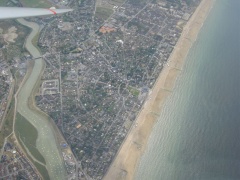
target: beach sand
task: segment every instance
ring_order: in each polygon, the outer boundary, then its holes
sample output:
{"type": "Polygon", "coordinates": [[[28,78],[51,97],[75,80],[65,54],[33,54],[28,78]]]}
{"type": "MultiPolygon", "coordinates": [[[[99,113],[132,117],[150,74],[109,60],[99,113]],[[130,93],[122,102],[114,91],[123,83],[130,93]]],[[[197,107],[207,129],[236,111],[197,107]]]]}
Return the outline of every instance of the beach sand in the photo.
{"type": "Polygon", "coordinates": [[[182,34],[177,43],[171,55],[168,60],[168,65],[165,66],[159,76],[153,88],[141,110],[138,116],[127,137],[121,147],[116,157],[110,167],[103,180],[130,180],[134,179],[134,175],[138,165],[140,159],[145,149],[150,135],[153,127],[156,121],[160,114],[162,108],[166,99],[171,92],[174,88],[175,81],[182,69],[187,55],[190,48],[197,38],[199,32],[207,16],[208,15],[215,0],[202,0],[201,4],[197,8],[191,18],[185,26],[183,30],[182,34]]]}

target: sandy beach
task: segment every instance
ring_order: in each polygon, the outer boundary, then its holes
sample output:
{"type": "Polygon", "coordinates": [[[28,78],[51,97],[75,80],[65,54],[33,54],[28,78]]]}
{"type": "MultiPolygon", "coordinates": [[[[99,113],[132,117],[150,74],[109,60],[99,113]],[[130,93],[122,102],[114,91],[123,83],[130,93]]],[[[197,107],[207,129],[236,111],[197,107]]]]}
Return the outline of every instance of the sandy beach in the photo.
{"type": "Polygon", "coordinates": [[[169,59],[168,60],[168,65],[170,66],[165,66],[158,78],[150,94],[136,120],[135,124],[132,128],[113,162],[104,178],[106,180],[130,180],[134,179],[134,176],[139,160],[144,152],[150,135],[153,127],[160,113],[165,101],[169,94],[173,91],[175,82],[178,76],[182,69],[187,55],[190,48],[197,38],[199,32],[215,0],[202,0],[201,4],[198,7],[184,28],[182,34],[169,59]]]}

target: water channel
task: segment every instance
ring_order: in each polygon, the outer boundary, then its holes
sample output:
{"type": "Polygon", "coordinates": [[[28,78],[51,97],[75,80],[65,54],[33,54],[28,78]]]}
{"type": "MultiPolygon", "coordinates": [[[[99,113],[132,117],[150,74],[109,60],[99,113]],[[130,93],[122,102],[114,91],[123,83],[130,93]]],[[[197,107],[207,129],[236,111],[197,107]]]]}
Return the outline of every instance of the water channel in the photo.
{"type": "MultiPolygon", "coordinates": [[[[22,86],[20,88],[18,92],[17,101],[17,112],[19,113],[35,127],[38,133],[38,136],[36,142],[36,147],[41,154],[44,158],[46,162],[46,168],[48,171],[51,180],[52,179],[62,180],[66,179],[66,172],[64,166],[63,160],[60,153],[54,132],[53,128],[49,119],[36,110],[31,110],[29,107],[28,100],[31,96],[31,94],[37,82],[41,75],[42,71],[44,67],[44,62],[42,58],[38,58],[40,59],[36,59],[32,70],[22,86]]],[[[33,59],[41,56],[41,54],[37,48],[32,44],[32,41],[39,32],[39,25],[35,23],[26,21],[23,19],[19,19],[18,22],[25,26],[26,26],[32,29],[31,33],[27,38],[25,43],[25,47],[33,57],[33,59]]],[[[28,135],[31,136],[31,134],[28,135]]]]}

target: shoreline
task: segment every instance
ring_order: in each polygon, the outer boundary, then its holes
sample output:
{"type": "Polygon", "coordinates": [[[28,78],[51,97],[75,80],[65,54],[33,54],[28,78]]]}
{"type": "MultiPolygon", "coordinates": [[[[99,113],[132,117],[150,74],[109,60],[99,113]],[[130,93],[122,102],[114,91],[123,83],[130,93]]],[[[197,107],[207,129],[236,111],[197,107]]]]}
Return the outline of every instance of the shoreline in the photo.
{"type": "Polygon", "coordinates": [[[169,66],[164,66],[163,70],[160,73],[149,95],[130,130],[127,136],[119,150],[115,158],[103,179],[106,180],[130,180],[134,179],[135,174],[141,158],[147,146],[148,139],[152,131],[152,129],[160,114],[163,107],[168,96],[174,89],[175,82],[183,67],[187,56],[189,51],[194,43],[197,39],[200,31],[212,7],[215,0],[202,0],[201,2],[187,23],[184,27],[180,38],[175,46],[173,51],[168,59],[169,66]]]}

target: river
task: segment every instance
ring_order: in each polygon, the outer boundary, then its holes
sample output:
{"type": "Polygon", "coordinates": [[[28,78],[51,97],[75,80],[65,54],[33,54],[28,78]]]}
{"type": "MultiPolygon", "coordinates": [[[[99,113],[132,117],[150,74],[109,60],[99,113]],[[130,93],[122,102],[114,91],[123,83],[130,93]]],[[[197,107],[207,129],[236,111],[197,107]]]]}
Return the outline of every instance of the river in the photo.
{"type": "MultiPolygon", "coordinates": [[[[42,71],[44,67],[44,62],[42,58],[38,58],[35,62],[32,70],[30,74],[18,91],[17,102],[17,111],[24,117],[37,129],[38,133],[38,137],[36,141],[36,147],[41,154],[44,158],[46,162],[46,168],[48,171],[50,179],[65,180],[66,178],[66,172],[64,166],[63,160],[61,156],[62,156],[55,138],[53,127],[47,118],[36,110],[31,110],[28,105],[28,100],[38,80],[41,76],[42,71]]],[[[36,36],[39,31],[39,25],[35,23],[26,21],[23,19],[19,19],[18,22],[25,26],[26,26],[32,29],[32,31],[26,40],[25,45],[26,48],[34,58],[40,57],[42,55],[39,51],[32,43],[33,38],[36,36]]],[[[28,135],[31,136],[31,134],[28,135]]]]}

